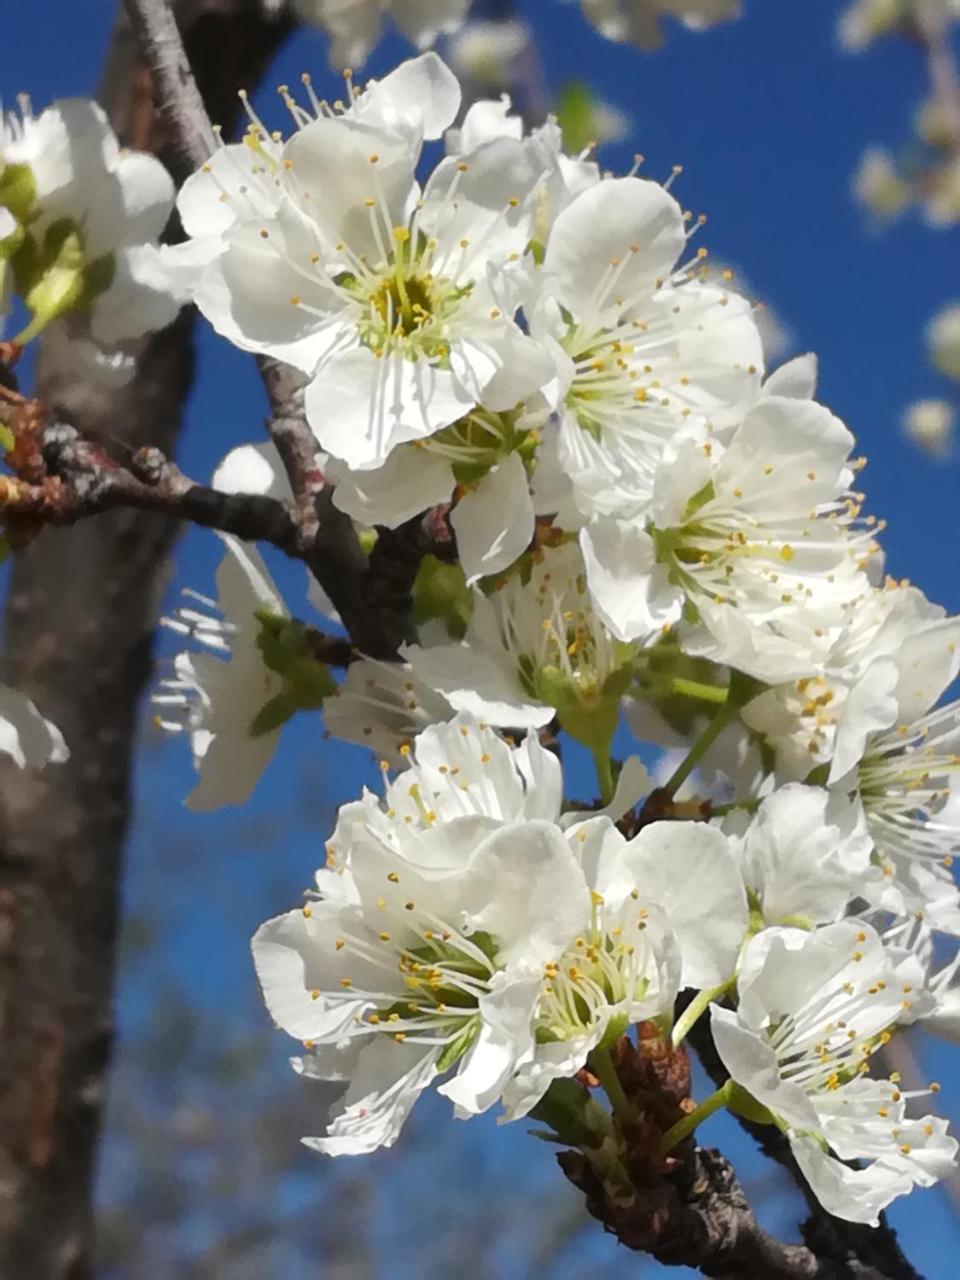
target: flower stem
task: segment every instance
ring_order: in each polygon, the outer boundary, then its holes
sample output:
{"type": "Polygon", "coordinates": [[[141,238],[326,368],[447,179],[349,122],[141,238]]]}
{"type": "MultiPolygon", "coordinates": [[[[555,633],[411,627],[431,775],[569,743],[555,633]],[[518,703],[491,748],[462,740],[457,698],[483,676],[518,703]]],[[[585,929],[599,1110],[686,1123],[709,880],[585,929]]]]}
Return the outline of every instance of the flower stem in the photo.
{"type": "Polygon", "coordinates": [[[671,691],[680,695],[701,700],[717,705],[723,705],[727,702],[728,691],[722,687],[682,677],[671,677],[670,682],[671,691]]]}
{"type": "Polygon", "coordinates": [[[759,798],[750,798],[718,805],[710,804],[710,817],[724,816],[729,813],[742,810],[748,813],[755,813],[761,802],[759,798]]]}
{"type": "Polygon", "coordinates": [[[601,803],[604,806],[610,804],[613,798],[615,789],[610,756],[609,743],[602,747],[592,749],[592,755],[599,787],[601,803]]]}
{"type": "Polygon", "coordinates": [[[735,982],[734,977],[724,983],[712,988],[701,990],[698,994],[689,1004],[674,1026],[671,1037],[672,1043],[674,1048],[680,1045],[695,1024],[713,1001],[731,990],[735,982]]]}
{"type": "Polygon", "coordinates": [[[727,701],[728,690],[723,687],[679,676],[672,676],[665,672],[645,671],[638,679],[638,687],[640,694],[651,691],[667,695],[676,695],[716,705],[722,705],[727,701]]]}
{"type": "Polygon", "coordinates": [[[727,1105],[732,1081],[728,1080],[726,1083],[702,1101],[694,1110],[677,1121],[663,1136],[661,1143],[661,1151],[665,1154],[675,1147],[713,1113],[727,1105]]]}
{"type": "Polygon", "coordinates": [[[632,1110],[616,1071],[609,1049],[597,1047],[589,1055],[589,1068],[596,1075],[604,1089],[611,1104],[614,1115],[621,1119],[632,1119],[632,1110]]]}
{"type": "Polygon", "coordinates": [[[734,712],[726,701],[716,711],[691,749],[665,785],[663,789],[667,796],[673,797],[682,785],[707,753],[729,721],[734,712]]]}

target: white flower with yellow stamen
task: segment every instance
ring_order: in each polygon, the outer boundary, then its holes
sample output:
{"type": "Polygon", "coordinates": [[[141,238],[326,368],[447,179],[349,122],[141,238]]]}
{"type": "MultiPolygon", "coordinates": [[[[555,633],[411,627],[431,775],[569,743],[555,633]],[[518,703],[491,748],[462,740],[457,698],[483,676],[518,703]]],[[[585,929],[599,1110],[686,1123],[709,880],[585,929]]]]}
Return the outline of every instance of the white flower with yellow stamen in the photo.
{"type": "Polygon", "coordinates": [[[617,640],[594,610],[587,589],[584,561],[576,542],[536,551],[529,566],[516,569],[498,589],[487,594],[476,590],[472,616],[463,643],[407,647],[406,655],[417,675],[448,699],[459,710],[472,712],[501,727],[542,727],[558,714],[571,725],[601,719],[612,734],[637,647],[617,640]]]}
{"type": "Polygon", "coordinates": [[[156,724],[169,732],[188,732],[199,781],[184,803],[192,809],[203,811],[245,803],[274,754],[279,738],[279,726],[260,732],[255,729],[257,716],[284,688],[283,678],[266,664],[259,640],[264,614],[282,620],[288,617],[284,602],[256,550],[224,534],[225,554],[217,573],[218,600],[213,601],[192,591],[185,593],[192,601],[161,622],[169,629],[194,641],[199,650],[179,652],[173,660],[173,673],[160,682],[152,700],[157,710],[156,724]]]}
{"type": "Polygon", "coordinates": [[[431,725],[454,717],[453,707],[444,697],[415,675],[409,665],[362,658],[351,663],[344,680],[324,705],[324,724],[332,736],[367,747],[396,766],[405,766],[409,761],[409,748],[415,736],[431,725]]]}
{"type": "Polygon", "coordinates": [[[328,114],[315,102],[316,118],[290,103],[297,129],[286,143],[270,139],[255,123],[246,148],[227,148],[186,187],[180,201],[185,227],[201,246],[181,249],[187,263],[213,252],[194,291],[197,304],[218,331],[246,349],[274,355],[310,375],[304,397],[308,421],[322,447],[354,469],[380,468],[398,444],[430,437],[482,405],[494,411],[511,409],[550,377],[550,362],[514,321],[522,299],[517,290],[519,263],[530,238],[532,200],[541,173],[518,141],[502,138],[465,157],[442,160],[421,191],[415,176],[423,139],[449,124],[458,103],[457,83],[435,55],[425,55],[355,99],[349,111],[328,114]],[[398,106],[398,94],[420,85],[424,93],[416,108],[398,106]],[[396,94],[387,82],[400,80],[396,94]]]}
{"type": "Polygon", "coordinates": [[[156,243],[173,208],[174,188],[170,175],[153,155],[121,148],[103,109],[92,100],[60,99],[35,117],[26,98],[20,116],[0,114],[0,204],[19,226],[14,262],[18,287],[33,318],[24,335],[31,336],[67,313],[84,317],[94,344],[109,349],[171,323],[182,302],[164,266],[156,243]]]}
{"type": "Polygon", "coordinates": [[[565,834],[577,853],[589,892],[589,907],[563,951],[545,962],[535,1009],[536,1049],[529,1061],[521,1062],[503,1094],[508,1119],[524,1115],[535,1105],[552,1081],[576,1073],[596,1046],[611,1042],[637,1021],[671,1015],[679,987],[714,987],[731,978],[748,925],[746,896],[725,836],[704,824],[653,823],[628,842],[607,817],[596,816],[570,827],[565,834]]]}
{"type": "Polygon", "coordinates": [[[762,342],[746,300],[687,265],[676,265],[689,239],[684,214],[673,196],[658,183],[630,177],[600,182],[583,191],[555,216],[536,283],[537,301],[531,309],[531,331],[555,357],[556,377],[550,388],[561,421],[556,445],[559,464],[572,483],[574,499],[584,518],[603,513],[631,519],[643,514],[652,497],[654,476],[666,447],[682,429],[695,425],[717,431],[732,428],[759,393],[763,361],[762,342]]]}
{"type": "Polygon", "coordinates": [[[834,778],[844,775],[862,756],[867,734],[878,728],[887,728],[896,714],[889,698],[899,679],[895,655],[906,642],[912,646],[944,617],[944,609],[929,602],[920,590],[905,582],[888,579],[882,587],[871,587],[848,617],[825,658],[823,672],[767,689],[743,708],[742,718],[751,729],[763,734],[775,753],[778,779],[804,780],[812,769],[825,765],[832,766],[834,778]]]}
{"type": "Polygon", "coordinates": [[[416,740],[409,768],[387,786],[383,803],[367,791],[361,801],[343,806],[329,847],[327,868],[317,873],[318,900],[260,927],[252,946],[268,1009],[281,1028],[307,1043],[304,1072],[351,1082],[325,1137],[307,1143],[328,1154],[357,1153],[393,1143],[419,1092],[447,1069],[456,1071],[441,1088],[463,1116],[483,1111],[497,1099],[507,1077],[534,1051],[534,1009],[543,965],[562,952],[590,911],[589,893],[576,855],[556,824],[560,803],[560,764],[533,739],[513,749],[487,728],[461,716],[450,724],[432,727],[416,740]]]}
{"type": "Polygon", "coordinates": [[[770,682],[806,676],[822,668],[830,646],[869,588],[864,569],[872,547],[872,526],[858,524],[859,506],[850,491],[852,435],[828,410],[812,401],[768,395],[749,410],[726,449],[718,441],[695,436],[677,441],[658,469],[646,524],[597,518],[580,533],[590,590],[599,613],[619,638],[644,640],[684,620],[686,650],[770,682]]]}
{"type": "Polygon", "coordinates": [[[738,980],[739,1003],[736,1011],[712,1006],[712,1032],[717,1049],[733,1080],[772,1112],[786,1132],[795,1156],[815,1195],[829,1212],[849,1220],[877,1224],[879,1214],[895,1197],[949,1175],[953,1168],[958,1144],[945,1133],[946,1123],[934,1117],[907,1118],[905,1096],[894,1083],[864,1078],[871,1054],[883,1044],[910,1001],[877,933],[868,926],[845,920],[812,932],[775,928],[762,931],[744,949],[738,980]],[[862,1169],[841,1162],[865,1160],[862,1169]]]}

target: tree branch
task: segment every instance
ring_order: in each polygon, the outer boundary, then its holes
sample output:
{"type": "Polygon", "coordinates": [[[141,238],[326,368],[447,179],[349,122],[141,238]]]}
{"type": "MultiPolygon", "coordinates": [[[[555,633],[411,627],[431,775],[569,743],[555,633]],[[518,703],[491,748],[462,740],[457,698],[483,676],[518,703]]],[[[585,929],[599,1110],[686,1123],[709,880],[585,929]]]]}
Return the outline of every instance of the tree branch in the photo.
{"type": "Polygon", "coordinates": [[[216,137],[195,80],[169,0],[124,0],[125,7],[146,63],[158,89],[158,103],[160,112],[168,117],[176,140],[177,151],[195,170],[209,158],[216,146],[216,137]]]}

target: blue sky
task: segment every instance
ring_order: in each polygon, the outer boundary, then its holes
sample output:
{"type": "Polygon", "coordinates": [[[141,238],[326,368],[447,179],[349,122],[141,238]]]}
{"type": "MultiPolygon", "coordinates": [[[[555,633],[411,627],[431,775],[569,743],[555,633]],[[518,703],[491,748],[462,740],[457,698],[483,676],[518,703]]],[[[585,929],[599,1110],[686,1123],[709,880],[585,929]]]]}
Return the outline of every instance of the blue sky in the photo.
{"type": "MultiPolygon", "coordinates": [[[[603,41],[585,25],[575,4],[532,0],[518,7],[535,27],[547,79],[555,90],[572,78],[584,79],[633,119],[631,137],[601,156],[615,171],[628,168],[637,150],[647,155],[646,173],[663,178],[677,162],[685,167],[675,191],[686,206],[710,216],[702,244],[743,271],[756,295],[773,307],[792,333],[792,350],[820,353],[821,397],[856,433],[870,464],[862,476],[869,511],[890,521],[885,537],[890,572],[910,578],[953,611],[960,610],[960,582],[955,561],[958,464],[933,463],[899,436],[898,419],[905,404],[937,389],[923,354],[922,329],[931,312],[957,295],[958,232],[934,232],[910,217],[880,235],[868,227],[850,195],[850,177],[867,142],[901,140],[925,86],[920,56],[902,42],[890,41],[855,60],[838,52],[833,31],[839,6],[829,0],[745,0],[746,19],[698,37],[675,29],[665,49],[651,57],[603,41]]],[[[183,743],[162,741],[147,727],[138,775],[139,802],[127,886],[130,908],[142,908],[172,857],[176,871],[164,902],[164,929],[155,959],[120,982],[120,1025],[129,1037],[151,1017],[151,983],[161,974],[181,980],[199,1000],[238,1019],[261,1019],[246,942],[258,920],[293,903],[319,860],[333,804],[352,796],[369,769],[361,752],[331,749],[307,720],[292,727],[248,814],[192,817],[178,808],[191,779],[183,743]],[[249,820],[262,824],[281,814],[268,840],[251,838],[249,820]]],[[[39,0],[19,10],[0,48],[0,94],[5,102],[28,90],[38,109],[52,97],[93,92],[115,9],[111,0],[39,0]]],[[[263,396],[250,361],[201,329],[199,374],[179,458],[189,473],[205,478],[225,449],[262,433],[263,396]]],[[[494,1180],[553,1193],[550,1153],[519,1130],[496,1130],[492,1124],[455,1125],[435,1106],[428,1111],[433,1144],[444,1144],[443,1176],[456,1188],[456,1169],[483,1163],[494,1180]]],[[[931,1278],[952,1274],[946,1259],[960,1246],[960,1232],[941,1193],[920,1193],[893,1214],[913,1260],[931,1278]]],[[[303,33],[290,43],[268,74],[259,102],[265,115],[279,118],[273,87],[309,69],[318,84],[327,72],[322,39],[303,33]]],[[[208,591],[219,550],[211,536],[189,533],[179,547],[175,583],[208,591]]],[[[384,1160],[380,1231],[389,1231],[397,1216],[396,1179],[411,1172],[401,1156],[384,1160]]],[[[580,1266],[612,1260],[615,1247],[598,1232],[551,1275],[574,1277],[580,1266]]],[[[719,1120],[712,1131],[749,1179],[761,1168],[729,1126],[719,1120]]],[[[302,599],[304,578],[298,567],[270,560],[296,611],[302,599]]],[[[366,70],[385,71],[406,53],[396,37],[382,44],[366,70]]],[[[104,1196],[112,1195],[120,1173],[109,1144],[103,1174],[104,1196]]],[[[926,1047],[931,1072],[949,1076],[946,1052],[926,1047]]],[[[776,1198],[763,1208],[773,1224],[784,1226],[790,1211],[776,1198]]],[[[469,1187],[443,1210],[469,1219],[469,1187]]],[[[942,1098],[948,1113],[960,1107],[948,1083],[942,1098]]],[[[272,1068],[284,1072],[284,1048],[278,1045],[272,1068]]],[[[312,1121],[304,1093],[304,1131],[312,1121]]],[[[501,1275],[517,1276],[505,1258],[501,1275]]]]}

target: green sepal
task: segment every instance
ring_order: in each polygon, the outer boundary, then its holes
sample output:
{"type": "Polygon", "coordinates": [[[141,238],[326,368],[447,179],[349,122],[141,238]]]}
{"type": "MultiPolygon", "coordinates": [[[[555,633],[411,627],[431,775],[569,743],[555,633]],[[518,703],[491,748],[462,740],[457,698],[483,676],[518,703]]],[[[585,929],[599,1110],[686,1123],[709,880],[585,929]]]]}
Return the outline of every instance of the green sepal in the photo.
{"type": "Polygon", "coordinates": [[[256,615],[260,628],[257,638],[257,645],[266,668],[284,681],[284,687],[266,702],[251,722],[250,735],[256,737],[277,730],[298,711],[320,709],[324,699],[334,693],[337,686],[327,665],[317,660],[311,650],[304,624],[266,610],[261,610],[256,615]]]}
{"type": "Polygon", "coordinates": [[[301,709],[301,704],[292,690],[283,690],[270,699],[255,716],[249,727],[249,737],[256,738],[278,730],[301,709]]]}
{"type": "Polygon", "coordinates": [[[732,1112],[751,1122],[761,1124],[777,1124],[777,1120],[771,1110],[761,1103],[741,1085],[731,1079],[727,1081],[725,1088],[726,1094],[726,1107],[732,1112]]]}
{"type": "Polygon", "coordinates": [[[560,1141],[573,1146],[598,1145],[604,1130],[612,1134],[612,1123],[609,1116],[600,1105],[594,1103],[587,1088],[574,1079],[559,1079],[553,1081],[547,1091],[529,1114],[534,1119],[547,1125],[560,1141]]]}
{"type": "Polygon", "coordinates": [[[10,427],[3,423],[0,423],[0,447],[6,452],[10,452],[15,446],[15,437],[10,427]]]}
{"type": "Polygon", "coordinates": [[[467,1023],[453,1040],[443,1048],[436,1062],[436,1071],[441,1074],[459,1060],[467,1051],[476,1039],[479,1032],[478,1020],[472,1020],[467,1023]]]}
{"type": "Polygon", "coordinates": [[[24,223],[30,220],[36,208],[36,185],[31,169],[27,164],[11,164],[5,166],[0,173],[0,206],[5,206],[19,222],[24,223]]]}
{"type": "Polygon", "coordinates": [[[434,619],[440,619],[446,626],[451,638],[459,640],[464,636],[473,611],[473,596],[466,584],[465,574],[459,564],[446,563],[429,554],[422,559],[412,590],[413,616],[418,625],[434,619]]]}

